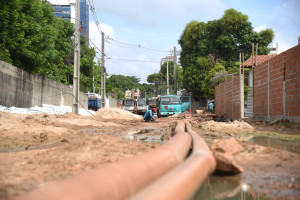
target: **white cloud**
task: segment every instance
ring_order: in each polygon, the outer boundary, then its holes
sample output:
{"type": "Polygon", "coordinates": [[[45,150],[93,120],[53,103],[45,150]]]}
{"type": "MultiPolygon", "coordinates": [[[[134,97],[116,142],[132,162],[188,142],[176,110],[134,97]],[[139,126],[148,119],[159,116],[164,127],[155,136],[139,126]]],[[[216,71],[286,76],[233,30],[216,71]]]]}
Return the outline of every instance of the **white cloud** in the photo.
{"type": "Polygon", "coordinates": [[[254,28],[254,31],[259,32],[268,28],[269,28],[269,27],[265,25],[261,25],[261,26],[254,28]]]}
{"type": "Polygon", "coordinates": [[[95,8],[99,13],[109,15],[113,15],[118,17],[125,21],[128,24],[133,24],[138,26],[152,28],[150,27],[156,26],[161,23],[165,23],[167,21],[174,23],[184,22],[185,23],[193,19],[203,21],[212,20],[221,17],[223,11],[227,8],[226,5],[219,0],[184,0],[186,1],[178,0],[169,1],[155,0],[133,0],[129,1],[121,0],[112,0],[108,1],[95,2],[95,8]]]}
{"type": "Polygon", "coordinates": [[[279,51],[284,51],[293,47],[297,45],[298,43],[298,37],[300,33],[300,11],[299,13],[300,5],[300,1],[298,0],[287,0],[280,5],[274,8],[271,13],[272,17],[269,23],[275,33],[274,43],[278,41],[279,51]]]}
{"type": "MultiPolygon", "coordinates": [[[[145,47],[162,50],[167,50],[172,49],[175,44],[178,48],[177,42],[186,24],[192,20],[204,21],[218,19],[226,8],[226,5],[219,0],[212,0],[208,1],[204,0],[175,0],[171,1],[161,0],[133,0],[129,1],[121,0],[111,0],[109,1],[94,1],[95,7],[98,18],[110,25],[107,31],[107,33],[112,35],[111,37],[118,41],[133,44],[140,44],[145,47]],[[112,30],[110,34],[109,28],[112,30]]],[[[116,43],[113,44],[105,43],[105,53],[112,58],[120,58],[132,60],[151,61],[155,61],[156,63],[109,60],[106,60],[106,66],[108,74],[120,74],[128,76],[137,76],[142,82],[146,82],[147,76],[153,73],[158,73],[160,66],[159,61],[170,53],[166,52],[152,52],[145,49],[133,48],[125,48],[124,45],[116,43]]],[[[91,33],[96,31],[94,23],[93,24],[94,28],[90,28],[90,34],[100,47],[101,42],[99,34],[91,33]]],[[[106,29],[101,24],[101,28],[106,29]]]]}

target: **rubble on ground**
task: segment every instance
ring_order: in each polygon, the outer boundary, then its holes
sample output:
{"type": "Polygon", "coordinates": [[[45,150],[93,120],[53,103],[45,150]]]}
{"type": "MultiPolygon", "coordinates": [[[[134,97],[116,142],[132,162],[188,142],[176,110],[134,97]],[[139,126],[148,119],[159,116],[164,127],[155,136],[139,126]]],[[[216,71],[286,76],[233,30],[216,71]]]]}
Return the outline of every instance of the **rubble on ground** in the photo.
{"type": "Polygon", "coordinates": [[[216,170],[219,173],[233,174],[237,174],[243,172],[244,170],[243,168],[237,161],[234,157],[235,154],[239,152],[243,151],[243,147],[239,144],[235,138],[229,138],[231,139],[214,140],[213,145],[212,143],[211,149],[215,158],[217,163],[216,170]]]}
{"type": "Polygon", "coordinates": [[[233,136],[232,134],[243,133],[252,133],[254,130],[254,128],[246,122],[241,121],[241,122],[236,120],[232,122],[218,122],[211,120],[212,121],[201,122],[199,128],[200,128],[205,131],[213,132],[228,133],[233,136]]]}

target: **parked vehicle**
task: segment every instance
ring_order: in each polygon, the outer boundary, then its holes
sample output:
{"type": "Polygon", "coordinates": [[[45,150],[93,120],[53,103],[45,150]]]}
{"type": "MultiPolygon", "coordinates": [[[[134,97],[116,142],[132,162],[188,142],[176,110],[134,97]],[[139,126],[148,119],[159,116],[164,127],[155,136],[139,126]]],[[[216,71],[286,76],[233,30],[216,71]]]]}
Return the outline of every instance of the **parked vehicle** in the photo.
{"type": "Polygon", "coordinates": [[[159,105],[157,109],[157,113],[158,117],[165,116],[173,115],[179,113],[181,113],[181,106],[180,97],[176,95],[164,95],[166,96],[161,96],[159,100],[159,105]]]}
{"type": "Polygon", "coordinates": [[[181,112],[190,111],[191,111],[190,98],[190,96],[182,96],[180,97],[181,103],[181,112]]]}
{"type": "Polygon", "coordinates": [[[123,100],[123,105],[122,109],[125,110],[129,111],[133,113],[134,113],[134,100],[132,99],[127,99],[123,100]]]}
{"type": "Polygon", "coordinates": [[[158,105],[158,98],[156,97],[151,97],[153,98],[149,98],[147,102],[147,104],[153,108],[156,108],[158,105]]]}
{"type": "Polygon", "coordinates": [[[176,114],[190,110],[190,98],[189,96],[185,96],[181,97],[176,95],[164,95],[166,96],[161,96],[158,101],[157,112],[158,117],[167,116],[176,114]]]}
{"type": "Polygon", "coordinates": [[[96,111],[101,108],[101,99],[97,98],[93,99],[88,99],[88,109],[90,109],[96,111]]]}
{"type": "MultiPolygon", "coordinates": [[[[131,112],[134,113],[142,115],[146,113],[148,110],[148,106],[146,103],[146,99],[144,98],[140,98],[140,93],[139,89],[133,89],[131,90],[126,90],[125,93],[125,100],[123,100],[123,110],[126,110],[131,112]]],[[[144,91],[143,93],[144,97],[146,94],[144,91]]]]}
{"type": "MultiPolygon", "coordinates": [[[[138,99],[137,114],[143,115],[144,114],[148,111],[148,105],[146,104],[146,100],[144,99],[138,99]]],[[[123,101],[123,110],[126,110],[131,112],[134,113],[134,99],[127,99],[123,101]]]]}
{"type": "Polygon", "coordinates": [[[144,115],[148,110],[148,105],[146,104],[146,100],[144,99],[138,99],[137,114],[139,114],[144,115]]]}
{"type": "Polygon", "coordinates": [[[99,95],[96,93],[88,93],[88,109],[90,109],[96,111],[101,108],[101,99],[100,95],[99,95]]]}

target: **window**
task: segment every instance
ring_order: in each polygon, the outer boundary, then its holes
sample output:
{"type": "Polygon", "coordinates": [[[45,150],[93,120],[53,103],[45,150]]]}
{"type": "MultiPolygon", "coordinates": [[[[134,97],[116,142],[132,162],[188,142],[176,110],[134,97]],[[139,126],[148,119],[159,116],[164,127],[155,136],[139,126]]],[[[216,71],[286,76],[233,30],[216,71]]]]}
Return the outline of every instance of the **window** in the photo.
{"type": "Polygon", "coordinates": [[[134,106],[134,101],[132,100],[126,100],[125,102],[125,106],[134,106]]]}
{"type": "Polygon", "coordinates": [[[138,101],[138,105],[142,106],[145,105],[146,105],[146,100],[144,99],[139,99],[138,101]]]}
{"type": "Polygon", "coordinates": [[[161,102],[162,105],[179,105],[180,103],[180,98],[177,96],[173,96],[175,97],[162,97],[161,102]]]}

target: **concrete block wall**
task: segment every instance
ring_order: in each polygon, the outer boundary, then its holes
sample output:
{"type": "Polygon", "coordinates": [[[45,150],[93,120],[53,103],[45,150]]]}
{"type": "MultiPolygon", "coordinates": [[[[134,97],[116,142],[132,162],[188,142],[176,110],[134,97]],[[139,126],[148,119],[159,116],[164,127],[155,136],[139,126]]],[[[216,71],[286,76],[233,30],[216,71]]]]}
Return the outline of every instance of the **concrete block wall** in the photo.
{"type": "MultiPolygon", "coordinates": [[[[2,61],[0,61],[0,105],[10,107],[14,106],[16,107],[27,108],[35,106],[40,106],[43,104],[49,104],[59,106],[63,105],[68,106],[72,106],[72,93],[73,89],[68,86],[64,85],[52,80],[39,75],[31,74],[23,70],[2,61]]],[[[80,102],[79,107],[88,108],[88,96],[84,93],[80,92],[79,100],[80,102]]]]}
{"type": "Polygon", "coordinates": [[[241,118],[241,114],[240,87],[240,77],[241,76],[238,75],[234,76],[229,80],[215,87],[215,113],[218,117],[228,119],[239,119],[241,118]]]}
{"type": "Polygon", "coordinates": [[[300,45],[290,49],[255,67],[253,71],[253,118],[256,120],[270,121],[284,118],[293,121],[300,122],[300,45]]]}

